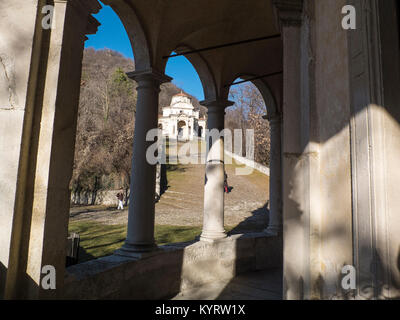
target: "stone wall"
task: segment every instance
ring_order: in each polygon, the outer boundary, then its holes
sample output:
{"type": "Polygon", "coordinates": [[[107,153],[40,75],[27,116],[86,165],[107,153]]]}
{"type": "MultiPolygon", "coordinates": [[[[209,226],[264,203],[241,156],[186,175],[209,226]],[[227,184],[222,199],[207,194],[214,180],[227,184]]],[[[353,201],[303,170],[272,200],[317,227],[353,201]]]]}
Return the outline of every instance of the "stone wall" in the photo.
{"type": "Polygon", "coordinates": [[[229,151],[225,150],[225,153],[230,157],[241,163],[245,164],[245,165],[257,170],[262,173],[268,176],[270,175],[270,170],[269,168],[254,161],[250,159],[240,156],[229,151]]]}
{"type": "MultiPolygon", "coordinates": [[[[24,1],[20,0],[8,1],[1,0],[0,5],[1,18],[0,23],[0,201],[1,205],[0,216],[0,224],[1,228],[0,237],[0,297],[3,295],[6,273],[12,263],[9,258],[11,242],[13,223],[20,227],[20,220],[14,216],[15,212],[21,213],[22,203],[23,203],[21,190],[17,191],[18,184],[20,188],[25,184],[24,175],[29,162],[20,162],[23,158],[21,154],[27,155],[30,136],[23,135],[23,125],[29,126],[32,112],[33,99],[32,90],[27,94],[31,84],[30,80],[37,76],[38,67],[37,54],[33,47],[36,14],[35,1],[24,1]],[[22,23],[19,17],[24,17],[22,23]],[[29,74],[29,65],[32,69],[29,74]],[[24,114],[27,109],[29,114],[24,114]]],[[[26,127],[25,132],[30,134],[26,127]]]]}
{"type": "Polygon", "coordinates": [[[228,280],[241,273],[250,271],[282,267],[282,238],[268,236],[263,233],[252,234],[234,235],[220,241],[212,243],[204,242],[194,242],[173,244],[160,247],[158,251],[144,256],[140,260],[136,260],[114,255],[90,261],[67,268],[63,298],[68,299],[167,299],[173,297],[182,290],[198,287],[219,280],[228,280]]]}
{"type": "Polygon", "coordinates": [[[310,137],[313,153],[310,177],[310,219],[312,220],[310,242],[310,267],[313,273],[310,297],[328,298],[337,297],[342,295],[339,279],[343,265],[353,264],[352,237],[351,162],[350,129],[349,125],[350,120],[349,81],[348,77],[349,69],[348,61],[342,57],[348,56],[347,32],[333,19],[329,19],[333,12],[339,12],[348,2],[341,0],[330,0],[323,2],[315,2],[315,19],[311,24],[314,39],[315,49],[314,53],[315,61],[311,82],[313,86],[310,93],[315,107],[310,110],[311,129],[312,133],[310,137]],[[341,81],[331,81],[338,78],[341,81]]]}
{"type": "MultiPolygon", "coordinates": [[[[116,195],[120,190],[121,189],[117,189],[115,190],[99,190],[96,194],[95,205],[108,205],[106,206],[113,205],[118,205],[118,200],[116,196],[116,195]]],[[[92,197],[93,193],[89,191],[84,191],[80,192],[80,194],[72,192],[71,193],[71,204],[78,205],[87,205],[91,204],[92,197]]],[[[129,192],[128,190],[128,194],[129,196],[129,192]]],[[[124,191],[124,195],[125,197],[125,193],[124,191]]]]}

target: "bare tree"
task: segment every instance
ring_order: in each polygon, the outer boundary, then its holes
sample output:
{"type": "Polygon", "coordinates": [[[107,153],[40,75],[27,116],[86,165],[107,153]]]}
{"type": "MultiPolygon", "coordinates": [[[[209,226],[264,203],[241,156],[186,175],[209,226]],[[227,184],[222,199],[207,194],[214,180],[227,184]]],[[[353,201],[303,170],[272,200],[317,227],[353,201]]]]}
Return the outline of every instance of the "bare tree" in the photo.
{"type": "Polygon", "coordinates": [[[246,138],[245,137],[246,129],[253,129],[255,137],[254,145],[255,149],[255,161],[269,166],[270,134],[269,122],[261,117],[267,113],[267,108],[261,95],[257,88],[252,84],[246,83],[231,89],[230,94],[230,98],[235,102],[234,106],[228,109],[225,118],[225,127],[232,130],[237,129],[242,129],[242,156],[244,156],[246,138]]]}

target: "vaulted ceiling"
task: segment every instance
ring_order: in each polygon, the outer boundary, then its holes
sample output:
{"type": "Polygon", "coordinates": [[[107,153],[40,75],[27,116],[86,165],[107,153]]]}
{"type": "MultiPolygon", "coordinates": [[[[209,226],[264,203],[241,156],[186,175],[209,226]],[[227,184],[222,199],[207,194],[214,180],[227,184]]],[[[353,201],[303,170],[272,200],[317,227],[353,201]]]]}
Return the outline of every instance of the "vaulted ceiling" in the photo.
{"type": "MultiPolygon", "coordinates": [[[[138,0],[105,0],[104,3],[110,5],[120,17],[130,37],[135,57],[137,70],[153,68],[164,73],[167,61],[165,57],[174,52],[183,52],[189,50],[194,50],[257,38],[279,35],[271,0],[138,0]]],[[[238,76],[259,76],[282,71],[282,42],[280,36],[265,40],[257,41],[184,55],[191,61],[198,73],[205,89],[205,98],[226,97],[229,89],[226,85],[232,83],[238,76]]]]}

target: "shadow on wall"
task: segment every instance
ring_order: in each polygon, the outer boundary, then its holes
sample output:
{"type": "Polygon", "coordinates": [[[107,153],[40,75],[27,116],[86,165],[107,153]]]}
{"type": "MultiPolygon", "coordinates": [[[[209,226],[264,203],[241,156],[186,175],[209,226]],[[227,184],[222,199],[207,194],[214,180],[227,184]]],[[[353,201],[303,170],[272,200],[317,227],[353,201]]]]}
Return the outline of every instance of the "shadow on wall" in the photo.
{"type": "MultiPolygon", "coordinates": [[[[314,203],[319,202],[320,198],[319,194],[311,193],[312,198],[305,200],[305,193],[304,186],[308,182],[302,171],[307,165],[307,158],[297,160],[290,155],[284,155],[288,164],[291,164],[285,169],[287,175],[295,178],[290,181],[287,190],[284,190],[290,194],[284,194],[286,210],[283,217],[284,223],[283,230],[285,237],[285,244],[284,253],[287,257],[284,264],[283,295],[284,299],[296,300],[313,299],[324,299],[337,296],[340,291],[341,271],[335,265],[330,265],[325,261],[312,262],[313,257],[308,253],[303,256],[298,251],[310,243],[304,244],[307,239],[307,231],[305,227],[310,219],[309,215],[311,211],[316,209],[311,207],[314,203]],[[305,278],[310,274],[309,270],[313,269],[314,273],[317,268],[322,270],[311,279],[305,278]],[[293,167],[292,161],[298,163],[293,167]]],[[[341,241],[342,237],[346,235],[348,225],[339,224],[327,224],[322,228],[320,233],[313,235],[314,241],[325,248],[334,247],[337,241],[341,241]]],[[[340,176],[336,176],[337,181],[342,181],[340,176]]],[[[342,187],[341,183],[337,183],[338,188],[342,187]]]]}
{"type": "MultiPolygon", "coordinates": [[[[397,265],[389,265],[383,261],[388,259],[382,259],[376,248],[374,251],[374,257],[370,260],[369,264],[364,264],[360,271],[361,271],[357,278],[357,291],[360,296],[365,299],[372,299],[376,298],[381,299],[399,299],[400,289],[400,280],[398,276],[400,269],[400,247],[399,247],[396,259],[397,261],[397,265]]],[[[367,250],[371,250],[370,245],[366,244],[360,248],[360,252],[367,250]]]]}
{"type": "MultiPolygon", "coordinates": [[[[321,192],[328,191],[320,197],[314,194],[314,190],[303,189],[310,182],[305,179],[296,183],[285,181],[286,188],[284,196],[285,208],[284,224],[285,244],[285,297],[296,299],[309,298],[309,291],[319,292],[323,299],[341,295],[341,263],[358,263],[357,268],[362,271],[360,275],[360,290],[365,292],[366,297],[380,296],[388,284],[399,297],[399,258],[393,246],[398,246],[398,232],[395,228],[398,220],[395,186],[399,181],[396,172],[394,153],[399,151],[399,132],[400,114],[398,37],[399,25],[393,23],[395,6],[399,1],[379,1],[379,21],[386,21],[375,30],[372,20],[375,13],[370,10],[359,10],[363,15],[362,19],[357,19],[357,24],[369,20],[368,28],[363,25],[353,33],[349,49],[347,39],[342,39],[344,46],[328,43],[322,33],[316,30],[318,49],[315,54],[326,62],[323,68],[316,67],[315,78],[302,87],[307,91],[307,85],[315,86],[310,93],[314,102],[303,101],[301,115],[315,121],[304,123],[312,135],[302,140],[319,144],[320,155],[326,157],[320,164],[327,166],[329,149],[340,154],[341,149],[349,153],[348,159],[338,159],[342,162],[348,162],[349,166],[345,168],[335,168],[329,172],[322,169],[319,173],[322,180],[321,192]],[[370,196],[380,192],[380,178],[388,187],[382,198],[388,211],[388,223],[381,230],[377,230],[376,219],[380,220],[386,213],[379,210],[379,196],[375,196],[378,210],[363,210],[357,213],[354,197],[359,192],[365,193],[357,199],[361,203],[375,203],[370,196]],[[310,210],[308,201],[317,203],[320,198],[325,202],[317,212],[323,220],[320,235],[309,231],[310,210]],[[297,246],[311,240],[321,248],[322,256],[317,264],[306,250],[301,260],[297,246]],[[365,39],[371,39],[376,36],[381,39],[380,56],[371,53],[363,44],[365,39]],[[363,53],[354,58],[350,53],[349,70],[345,58],[339,67],[337,61],[328,57],[341,56],[340,52],[348,53],[348,49],[363,53]],[[383,161],[379,160],[371,164],[372,170],[367,166],[376,159],[367,157],[373,147],[377,149],[372,153],[379,154],[379,143],[385,144],[386,155],[382,153],[383,161]],[[378,138],[363,144],[359,142],[359,137],[368,136],[370,122],[372,135],[379,126],[383,127],[378,138]],[[370,105],[383,103],[385,107],[379,107],[388,114],[380,113],[379,118],[375,118],[370,105]],[[372,183],[372,187],[362,186],[360,182],[366,182],[378,172],[377,180],[372,183]],[[350,70],[349,88],[338,74],[347,74],[350,70]],[[342,180],[337,173],[350,171],[351,177],[342,180]],[[293,189],[304,195],[310,195],[310,199],[301,198],[301,194],[290,197],[293,189]],[[314,270],[315,279],[308,279],[310,263],[314,270]],[[341,201],[346,201],[350,204],[346,210],[341,210],[341,201]],[[386,177],[380,177],[381,164],[388,173],[386,177]],[[348,138],[343,136],[343,132],[350,132],[353,136],[348,138]],[[350,146],[340,145],[340,141],[350,142],[350,146]],[[359,261],[352,261],[353,256],[361,256],[359,261]],[[361,168],[367,172],[358,174],[357,169],[361,168]],[[320,274],[315,274],[316,267],[321,269],[320,274]],[[365,239],[359,239],[361,233],[365,233],[365,239]],[[384,239],[374,239],[375,234],[384,239]],[[374,165],[380,167],[375,173],[374,165]],[[355,128],[348,128],[354,122],[355,128]],[[327,176],[332,183],[329,187],[327,176]],[[339,217],[348,214],[343,220],[339,217]],[[355,145],[358,149],[353,153],[355,145]],[[361,230],[360,234],[353,230],[361,230]],[[392,127],[387,126],[392,121],[392,127]]],[[[314,148],[304,143],[300,148],[286,151],[304,155],[314,148]]],[[[293,165],[290,153],[284,153],[284,163],[293,165]]],[[[286,166],[283,173],[288,177],[296,177],[296,172],[289,171],[286,166]]],[[[325,5],[334,8],[338,4],[332,1],[325,5]]],[[[316,3],[315,7],[322,13],[322,6],[316,3]]]]}
{"type": "MultiPolygon", "coordinates": [[[[290,250],[290,255],[291,259],[285,261],[284,279],[284,288],[283,297],[290,299],[342,299],[344,300],[356,298],[368,299],[398,299],[400,295],[400,280],[399,276],[400,268],[400,245],[395,256],[390,259],[389,257],[382,258],[381,254],[376,248],[372,249],[371,246],[370,237],[359,238],[356,254],[360,256],[356,273],[357,278],[356,285],[357,290],[347,290],[343,289],[341,284],[344,274],[342,274],[341,269],[345,264],[354,264],[357,262],[349,261],[340,265],[329,265],[327,258],[321,262],[323,266],[317,278],[310,281],[311,288],[307,288],[310,292],[305,292],[305,279],[303,278],[304,270],[301,268],[307,268],[307,261],[305,267],[302,259],[297,260],[296,247],[286,248],[286,250],[290,250]],[[390,263],[385,263],[385,261],[393,261],[390,263]]],[[[301,229],[304,224],[306,210],[300,206],[296,199],[302,195],[290,194],[287,201],[287,206],[291,206],[292,209],[287,211],[292,215],[287,215],[284,220],[287,228],[290,224],[290,234],[285,234],[285,240],[291,240],[292,245],[295,239],[303,239],[303,230],[301,229]]],[[[348,233],[347,226],[343,224],[325,224],[321,230],[321,238],[317,240],[327,250],[331,249],[341,243],[348,233]]],[[[298,190],[291,184],[291,190],[298,190]]],[[[340,176],[336,178],[340,181],[340,176]]],[[[340,188],[340,182],[337,187],[340,188]]]]}

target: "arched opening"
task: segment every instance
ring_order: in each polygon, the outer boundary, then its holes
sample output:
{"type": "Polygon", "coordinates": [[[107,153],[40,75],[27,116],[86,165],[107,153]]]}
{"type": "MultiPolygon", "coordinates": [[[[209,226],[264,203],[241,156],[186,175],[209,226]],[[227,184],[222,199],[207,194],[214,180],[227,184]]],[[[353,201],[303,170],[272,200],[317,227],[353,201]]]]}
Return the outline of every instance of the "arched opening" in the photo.
{"type": "Polygon", "coordinates": [[[70,185],[71,193],[71,203],[69,225],[69,234],[77,234],[80,238],[80,248],[77,259],[69,259],[68,264],[79,263],[92,259],[111,254],[123,244],[126,232],[127,210],[131,173],[132,149],[137,98],[135,82],[128,78],[126,73],[135,69],[135,63],[130,40],[123,24],[112,8],[103,4],[101,11],[94,16],[101,24],[96,34],[88,36],[83,56],[82,69],[73,172],[70,185]]]}
{"type": "MultiPolygon", "coordinates": [[[[74,169],[71,181],[71,201],[69,233],[80,235],[80,250],[78,254],[78,261],[69,259],[68,265],[112,254],[123,244],[126,237],[126,230],[131,180],[132,143],[135,124],[136,104],[137,95],[136,91],[137,83],[127,77],[126,73],[135,70],[135,65],[143,65],[140,57],[144,55],[142,47],[134,46],[135,58],[133,55],[131,38],[114,9],[121,13],[123,8],[104,5],[95,18],[102,24],[96,35],[89,36],[85,47],[82,70],[81,92],[76,140],[74,169]]],[[[174,83],[166,83],[161,86],[159,110],[160,120],[158,127],[170,138],[185,140],[195,139],[194,127],[198,126],[198,120],[205,124],[205,108],[201,107],[198,99],[203,99],[203,91],[200,79],[192,65],[184,57],[172,61],[167,66],[167,73],[174,77],[174,83]],[[166,111],[172,104],[173,97],[180,92],[192,107],[185,107],[177,113],[166,111]],[[173,122],[166,120],[170,115],[176,118],[173,122]],[[194,93],[190,97],[183,90],[194,93]],[[176,116],[185,118],[177,121],[176,116]]],[[[158,245],[190,240],[201,231],[201,221],[192,224],[187,221],[181,224],[183,214],[164,225],[162,216],[168,212],[164,205],[164,198],[157,201],[156,214],[155,239],[158,245]]],[[[170,164],[171,174],[166,175],[165,166],[161,166],[161,178],[156,181],[156,198],[162,195],[178,176],[185,173],[187,169],[170,164]]],[[[203,200],[199,200],[196,206],[201,208],[203,200]]],[[[166,148],[174,149],[173,143],[169,143],[166,148]]],[[[198,179],[198,187],[202,187],[201,179],[198,179]]],[[[201,176],[201,165],[196,172],[201,176]]],[[[201,148],[197,141],[193,142],[201,148]]],[[[196,152],[197,157],[202,153],[196,152]]]]}
{"type": "MultiPolygon", "coordinates": [[[[231,86],[228,97],[236,104],[226,109],[225,122],[225,128],[231,132],[232,142],[225,138],[225,171],[227,175],[227,183],[228,191],[225,197],[225,215],[228,225],[230,220],[234,218],[238,221],[230,233],[261,232],[268,227],[270,207],[270,154],[271,144],[270,125],[265,116],[275,109],[275,105],[267,105],[258,87],[251,82],[247,82],[231,86]],[[240,217],[234,210],[243,198],[246,197],[246,207],[241,210],[240,217]]],[[[237,83],[244,78],[237,78],[237,83]]]]}
{"type": "Polygon", "coordinates": [[[186,132],[186,122],[182,120],[181,119],[178,123],[178,139],[185,139],[186,137],[185,130],[186,132]]]}
{"type": "Polygon", "coordinates": [[[206,108],[200,105],[199,101],[204,99],[204,92],[202,82],[196,69],[189,60],[182,56],[168,60],[165,66],[165,74],[173,78],[172,83],[167,83],[162,86],[168,94],[160,93],[159,123],[163,123],[163,133],[167,162],[165,166],[166,184],[163,191],[155,206],[156,229],[162,230],[166,238],[174,238],[171,242],[175,242],[192,240],[201,233],[203,210],[204,167],[202,163],[205,151],[205,147],[197,133],[200,125],[204,131],[206,118],[206,108]]]}

